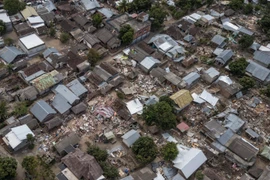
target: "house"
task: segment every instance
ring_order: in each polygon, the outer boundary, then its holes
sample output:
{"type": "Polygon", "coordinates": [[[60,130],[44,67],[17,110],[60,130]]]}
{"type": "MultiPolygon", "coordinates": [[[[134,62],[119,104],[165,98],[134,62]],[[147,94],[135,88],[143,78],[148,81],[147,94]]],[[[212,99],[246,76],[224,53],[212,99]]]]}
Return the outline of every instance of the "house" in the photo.
{"type": "Polygon", "coordinates": [[[26,6],[25,9],[20,12],[24,19],[26,20],[30,17],[38,16],[38,14],[34,8],[30,6],[26,6]]]}
{"type": "Polygon", "coordinates": [[[140,63],[140,67],[145,73],[149,73],[153,68],[157,66],[161,63],[160,61],[156,59],[151,56],[147,56],[149,57],[145,57],[140,63]]]}
{"type": "Polygon", "coordinates": [[[100,6],[100,5],[98,1],[96,0],[82,0],[81,2],[84,7],[86,11],[94,10],[101,7],[100,6]]]}
{"type": "Polygon", "coordinates": [[[51,24],[51,23],[55,22],[55,13],[53,12],[46,12],[48,13],[40,14],[39,14],[41,18],[42,18],[45,23],[45,25],[49,27],[51,24]]]}
{"type": "Polygon", "coordinates": [[[147,57],[150,55],[148,53],[144,51],[145,50],[141,48],[135,45],[136,46],[131,47],[129,50],[128,56],[132,59],[140,63],[142,61],[147,57]]]}
{"type": "Polygon", "coordinates": [[[246,68],[246,72],[248,75],[253,77],[260,82],[267,84],[270,82],[270,70],[253,61],[249,60],[248,59],[249,64],[246,68]]]}
{"type": "Polygon", "coordinates": [[[5,64],[10,64],[14,63],[18,61],[25,56],[25,55],[26,54],[17,48],[13,46],[8,46],[4,47],[4,48],[0,50],[0,57],[2,61],[4,61],[5,64]]]}
{"type": "Polygon", "coordinates": [[[23,125],[26,124],[31,130],[36,129],[38,127],[38,123],[37,119],[33,118],[34,117],[30,114],[25,115],[23,116],[18,118],[18,120],[22,126],[23,125]]]}
{"type": "Polygon", "coordinates": [[[74,79],[74,80],[70,82],[66,85],[76,96],[80,98],[87,94],[88,90],[82,85],[78,79],[74,79]]]}
{"type": "Polygon", "coordinates": [[[68,51],[66,55],[67,57],[67,64],[73,71],[77,71],[77,65],[78,65],[84,62],[84,61],[78,54],[73,52],[74,51],[68,51]]]}
{"type": "Polygon", "coordinates": [[[105,28],[101,28],[103,29],[99,29],[95,34],[96,37],[101,41],[103,45],[107,46],[108,49],[113,49],[118,48],[121,44],[121,40],[119,39],[107,29],[105,28]]]}
{"type": "Polygon", "coordinates": [[[103,171],[99,164],[94,157],[84,152],[79,149],[75,149],[75,151],[69,153],[64,157],[61,160],[62,162],[65,166],[67,168],[79,179],[84,179],[91,180],[104,179],[100,177],[102,177],[103,171]]]}
{"type": "Polygon", "coordinates": [[[215,59],[215,63],[218,65],[219,65],[223,66],[227,64],[230,59],[231,59],[234,54],[232,50],[225,50],[219,54],[215,59]]]}
{"type": "Polygon", "coordinates": [[[48,63],[53,67],[56,69],[59,68],[63,67],[63,64],[64,66],[67,62],[67,58],[66,55],[62,54],[57,51],[58,52],[53,52],[45,58],[48,63]]]}
{"type": "Polygon", "coordinates": [[[189,91],[184,89],[183,89],[181,90],[180,90],[174,94],[170,96],[170,100],[171,99],[177,104],[181,111],[182,108],[183,109],[189,105],[193,100],[193,99],[189,91]]]}
{"type": "Polygon", "coordinates": [[[80,139],[74,132],[72,132],[70,133],[65,136],[59,141],[55,144],[55,148],[58,153],[58,154],[62,155],[69,154],[67,153],[71,152],[75,151],[75,145],[77,145],[79,143],[80,139]]]}
{"type": "Polygon", "coordinates": [[[229,98],[233,96],[239,92],[243,87],[240,84],[233,81],[228,77],[226,76],[220,76],[216,83],[218,88],[220,89],[220,92],[224,97],[229,98]]]}
{"type": "Polygon", "coordinates": [[[78,29],[78,28],[75,23],[68,19],[64,19],[60,22],[61,30],[67,33],[69,33],[74,30],[78,29]]]}
{"type": "Polygon", "coordinates": [[[179,152],[177,156],[173,161],[174,165],[175,168],[179,169],[182,174],[183,174],[185,178],[189,178],[207,159],[203,152],[199,149],[195,148],[190,148],[177,144],[177,147],[179,152]]]}
{"type": "Polygon", "coordinates": [[[35,29],[29,26],[28,23],[24,22],[17,24],[13,26],[16,32],[20,37],[32,34],[35,32],[35,29]]]}
{"type": "Polygon", "coordinates": [[[68,115],[72,106],[69,103],[61,94],[57,93],[56,94],[53,100],[51,105],[62,115],[64,116],[68,115]]]}
{"type": "Polygon", "coordinates": [[[29,55],[27,56],[32,56],[37,54],[42,51],[46,49],[46,46],[44,42],[35,34],[30,34],[32,35],[25,36],[20,38],[18,44],[25,53],[29,55]]]}
{"type": "Polygon", "coordinates": [[[190,73],[183,78],[183,80],[186,84],[186,88],[189,88],[197,82],[200,78],[200,74],[199,74],[196,72],[192,72],[190,73]]]}
{"type": "Polygon", "coordinates": [[[29,84],[31,80],[32,80],[46,73],[44,70],[42,70],[40,66],[36,64],[33,64],[23,69],[18,72],[19,77],[24,81],[29,84]]]}
{"type": "Polygon", "coordinates": [[[122,136],[123,142],[127,147],[131,147],[140,137],[140,135],[137,131],[132,129],[132,130],[129,131],[122,136]]]}
{"type": "Polygon", "coordinates": [[[209,83],[209,84],[213,82],[219,77],[220,73],[220,72],[213,67],[211,67],[205,71],[203,71],[202,75],[202,79],[208,83],[209,83]]]}
{"type": "Polygon", "coordinates": [[[250,30],[242,26],[241,25],[238,31],[239,31],[239,33],[246,35],[251,36],[255,35],[253,34],[255,33],[250,30]]]}
{"type": "Polygon", "coordinates": [[[27,145],[28,145],[27,139],[27,135],[29,134],[33,134],[31,135],[35,136],[33,132],[31,131],[27,125],[22,125],[10,129],[10,132],[8,133],[2,138],[6,145],[12,149],[14,151],[19,151],[17,150],[21,149],[27,145]]]}
{"type": "Polygon", "coordinates": [[[225,38],[222,36],[218,34],[216,35],[211,39],[211,43],[213,43],[213,44],[218,46],[220,48],[224,48],[226,45],[226,38],[225,38]]]}
{"type": "Polygon", "coordinates": [[[56,113],[56,111],[47,103],[43,100],[41,100],[37,101],[30,109],[30,111],[41,123],[45,122],[53,117],[56,113]]]}
{"type": "Polygon", "coordinates": [[[193,27],[193,24],[188,21],[184,19],[180,20],[177,24],[178,24],[178,27],[180,30],[181,31],[185,34],[188,33],[190,28],[193,27]]]}
{"type": "Polygon", "coordinates": [[[87,45],[88,48],[93,48],[95,45],[100,43],[100,40],[98,39],[97,38],[95,35],[88,33],[86,33],[83,38],[83,42],[86,46],[87,45]]]}
{"type": "Polygon", "coordinates": [[[224,122],[222,123],[224,123],[224,127],[231,129],[232,131],[236,133],[244,126],[245,122],[245,121],[240,118],[236,115],[232,113],[229,113],[225,118],[224,122]]]}
{"type": "Polygon", "coordinates": [[[69,32],[74,39],[79,43],[83,41],[84,35],[84,33],[81,29],[77,28],[79,29],[75,29],[69,32]]]}
{"type": "Polygon", "coordinates": [[[49,56],[54,53],[58,53],[60,52],[56,49],[52,47],[50,47],[46,49],[42,54],[45,59],[49,56]]]}
{"type": "Polygon", "coordinates": [[[138,100],[140,99],[135,99],[133,100],[132,100],[126,103],[126,107],[127,107],[131,115],[135,114],[136,113],[141,113],[143,109],[143,104],[138,100]]]}
{"type": "Polygon", "coordinates": [[[4,23],[6,28],[6,32],[9,32],[13,30],[12,25],[12,23],[9,16],[7,14],[5,10],[1,10],[0,13],[0,21],[1,19],[4,23]]]}
{"type": "Polygon", "coordinates": [[[255,50],[253,59],[258,63],[263,66],[267,68],[268,66],[269,68],[270,62],[270,53],[266,51],[256,51],[255,50]]]}
{"type": "Polygon", "coordinates": [[[202,130],[205,135],[214,141],[215,140],[219,138],[225,133],[226,129],[226,128],[222,126],[222,124],[218,122],[214,119],[213,119],[209,121],[204,124],[202,130]]]}
{"type": "Polygon", "coordinates": [[[207,102],[214,107],[217,103],[219,100],[220,99],[210,93],[206,90],[202,90],[204,91],[199,95],[199,98],[206,102],[207,102]]]}
{"type": "Polygon", "coordinates": [[[262,174],[258,179],[259,180],[268,180],[270,177],[270,170],[269,166],[266,166],[262,174]]]}
{"type": "Polygon", "coordinates": [[[162,83],[166,80],[164,76],[166,75],[166,71],[159,67],[155,68],[153,68],[150,72],[150,76],[154,78],[160,83],[162,83]]]}
{"type": "Polygon", "coordinates": [[[58,85],[57,87],[53,89],[53,92],[56,94],[60,94],[63,98],[67,100],[67,102],[71,105],[73,105],[79,101],[79,97],[77,96],[64,85],[58,85]]]}
{"type": "Polygon", "coordinates": [[[72,18],[81,29],[87,31],[88,33],[91,28],[92,27],[93,27],[91,22],[84,16],[79,14],[77,14],[72,18]]]}
{"type": "Polygon", "coordinates": [[[181,132],[182,132],[182,133],[187,131],[189,128],[189,127],[185,122],[181,122],[181,123],[177,125],[177,129],[181,132]]]}
{"type": "Polygon", "coordinates": [[[61,125],[62,125],[63,120],[62,119],[58,117],[55,117],[50,120],[44,123],[47,128],[49,131],[55,128],[56,127],[60,126],[61,125]]]}
{"type": "Polygon", "coordinates": [[[71,110],[75,115],[77,115],[81,113],[86,111],[87,107],[88,106],[84,103],[82,102],[78,104],[77,105],[72,107],[71,110]]]}
{"type": "Polygon", "coordinates": [[[170,73],[167,73],[164,75],[165,81],[166,79],[169,83],[178,88],[182,88],[185,87],[185,82],[183,82],[181,78],[172,72],[168,72],[170,73]]]}
{"type": "MultiPolygon", "coordinates": [[[[145,167],[132,173],[131,174],[132,178],[135,180],[154,180],[157,176],[149,167],[145,167]]],[[[128,180],[133,180],[131,179],[125,179],[128,180]]]]}
{"type": "Polygon", "coordinates": [[[215,19],[214,17],[208,14],[204,15],[203,15],[201,19],[201,21],[209,25],[213,23],[215,19]]]}
{"type": "Polygon", "coordinates": [[[29,86],[25,88],[20,90],[15,94],[17,95],[19,100],[22,101],[35,101],[33,100],[37,99],[38,93],[35,87],[31,86],[29,86]]]}

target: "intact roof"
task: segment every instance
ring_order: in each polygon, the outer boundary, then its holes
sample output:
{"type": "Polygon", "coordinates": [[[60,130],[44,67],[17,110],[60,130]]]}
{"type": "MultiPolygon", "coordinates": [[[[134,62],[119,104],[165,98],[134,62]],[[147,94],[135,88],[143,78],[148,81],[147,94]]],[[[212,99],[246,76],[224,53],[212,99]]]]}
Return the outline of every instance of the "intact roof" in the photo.
{"type": "Polygon", "coordinates": [[[44,58],[48,57],[51,53],[58,53],[58,50],[52,47],[47,48],[43,53],[42,53],[44,58]]]}
{"type": "Polygon", "coordinates": [[[165,73],[164,78],[174,85],[177,86],[182,82],[182,79],[176,75],[172,72],[170,72],[166,74],[165,73]]]}
{"type": "Polygon", "coordinates": [[[17,32],[19,36],[23,36],[28,34],[32,34],[32,33],[36,32],[35,29],[31,28],[28,24],[29,23],[24,22],[19,24],[13,25],[13,26],[16,31],[17,32]]]}
{"type": "Polygon", "coordinates": [[[147,167],[145,167],[141,169],[132,173],[132,177],[136,180],[152,180],[156,178],[157,177],[155,173],[149,168],[147,167]]]}
{"type": "Polygon", "coordinates": [[[54,117],[54,118],[46,122],[45,123],[46,127],[47,125],[48,130],[50,130],[56,127],[61,125],[63,121],[62,119],[58,117],[54,117]]]}
{"type": "Polygon", "coordinates": [[[31,129],[33,129],[37,127],[38,125],[38,121],[34,118],[33,117],[31,114],[26,114],[28,115],[23,116],[17,119],[19,120],[21,124],[25,124],[31,129]]]}
{"type": "Polygon", "coordinates": [[[75,29],[76,29],[76,27],[75,23],[74,23],[68,19],[63,19],[60,23],[61,29],[64,31],[69,33],[71,31],[75,29]]]}
{"type": "Polygon", "coordinates": [[[219,54],[216,59],[219,60],[223,61],[224,63],[224,64],[228,62],[234,54],[232,50],[225,50],[219,54]]]}
{"type": "Polygon", "coordinates": [[[253,58],[266,66],[269,66],[270,64],[270,54],[269,52],[261,51],[256,51],[254,52],[254,56],[253,58]]]}
{"type": "Polygon", "coordinates": [[[38,14],[34,8],[30,6],[26,6],[24,10],[21,11],[21,13],[25,20],[29,19],[27,18],[33,16],[38,16],[38,14]]]}
{"type": "Polygon", "coordinates": [[[100,65],[100,67],[109,73],[114,76],[118,74],[119,72],[118,73],[117,69],[115,69],[112,65],[108,63],[102,62],[100,65]]]}
{"type": "Polygon", "coordinates": [[[236,115],[231,113],[227,116],[226,117],[224,123],[225,123],[225,127],[230,128],[232,131],[237,132],[240,130],[245,123],[245,121],[244,121],[236,115]]]}
{"type": "Polygon", "coordinates": [[[207,130],[208,132],[206,133],[214,138],[220,138],[222,135],[226,130],[227,129],[223,127],[220,123],[213,119],[209,121],[204,124],[204,126],[207,130]]]}
{"type": "Polygon", "coordinates": [[[53,88],[54,93],[58,93],[64,97],[70,104],[72,104],[78,100],[80,99],[71,91],[64,85],[60,85],[62,84],[58,85],[54,90],[53,88]]]}
{"type": "Polygon", "coordinates": [[[111,18],[114,14],[110,9],[106,8],[100,8],[102,9],[98,9],[98,12],[104,15],[107,19],[111,18]]]}
{"type": "Polygon", "coordinates": [[[22,97],[23,95],[25,99],[30,99],[38,95],[38,93],[35,87],[31,86],[29,86],[27,87],[23,89],[22,88],[21,95],[22,97]]]}
{"type": "Polygon", "coordinates": [[[108,43],[111,38],[112,40],[113,35],[108,29],[104,28],[100,29],[96,34],[97,38],[105,44],[107,44],[107,41],[108,43]]]}
{"type": "Polygon", "coordinates": [[[143,109],[143,104],[140,104],[142,103],[138,100],[140,99],[136,99],[132,100],[126,103],[126,105],[131,115],[133,115],[133,114],[141,112],[143,109]]]}
{"type": "Polygon", "coordinates": [[[224,42],[226,38],[225,38],[222,36],[217,34],[217,35],[214,36],[211,41],[212,42],[218,45],[220,45],[224,42]]]}
{"type": "Polygon", "coordinates": [[[141,62],[144,58],[148,56],[149,54],[139,47],[137,46],[133,46],[135,47],[131,47],[130,50],[129,54],[127,54],[131,57],[130,58],[135,60],[136,61],[141,62]]]}
{"type": "Polygon", "coordinates": [[[204,89],[200,96],[200,98],[204,100],[213,106],[215,106],[219,99],[216,97],[212,95],[212,94],[205,90],[204,89]]]}
{"type": "Polygon", "coordinates": [[[251,31],[242,26],[239,28],[239,32],[241,32],[247,35],[251,36],[255,33],[251,31]]]}
{"type": "Polygon", "coordinates": [[[137,140],[140,138],[140,134],[135,130],[133,129],[129,131],[122,136],[123,142],[129,147],[131,147],[136,141],[137,140]]]}
{"type": "Polygon", "coordinates": [[[56,143],[55,147],[58,153],[61,154],[65,151],[65,148],[71,145],[72,146],[77,145],[80,140],[80,138],[73,132],[72,132],[66,136],[56,143]]]}
{"type": "Polygon", "coordinates": [[[87,24],[88,22],[89,24],[89,20],[84,16],[80,15],[75,15],[77,16],[73,17],[73,20],[81,26],[83,26],[87,24]]]}
{"type": "Polygon", "coordinates": [[[226,146],[229,141],[235,134],[231,129],[227,129],[218,139],[217,137],[217,141],[221,144],[225,146],[226,146]]]}
{"type": "Polygon", "coordinates": [[[95,73],[104,81],[108,81],[112,76],[112,75],[99,66],[96,66],[93,71],[95,73]]]}
{"type": "Polygon", "coordinates": [[[146,57],[139,63],[142,65],[142,66],[148,70],[149,70],[154,66],[157,64],[162,63],[160,61],[150,56],[146,57]]]}
{"type": "Polygon", "coordinates": [[[102,176],[103,172],[103,171],[98,163],[94,157],[86,153],[81,151],[80,149],[76,149],[75,151],[70,153],[64,157],[63,156],[62,161],[67,167],[76,177],[80,179],[95,180],[102,176]]]}
{"type": "Polygon", "coordinates": [[[181,123],[177,125],[177,128],[182,132],[184,132],[188,130],[189,128],[189,127],[185,122],[181,122],[181,123]]]}
{"type": "Polygon", "coordinates": [[[210,67],[209,69],[204,72],[206,73],[212,78],[213,78],[220,75],[220,72],[215,69],[214,67],[210,67]]]}
{"type": "Polygon", "coordinates": [[[94,46],[96,44],[100,43],[100,40],[98,39],[97,38],[95,35],[88,33],[86,33],[83,38],[84,38],[84,40],[92,46],[94,46]]]}
{"type": "Polygon", "coordinates": [[[266,145],[265,145],[261,153],[259,154],[266,158],[270,160],[270,147],[266,145]]]}
{"type": "Polygon", "coordinates": [[[186,35],[183,39],[188,42],[191,42],[193,40],[193,36],[188,34],[189,35],[186,35]]]}
{"type": "MultiPolygon", "coordinates": [[[[28,22],[31,24],[44,23],[44,21],[40,16],[36,16],[34,17],[30,17],[28,18],[28,22]]],[[[33,27],[33,26],[32,25],[32,27],[33,27]]]]}
{"type": "Polygon", "coordinates": [[[200,78],[200,74],[199,74],[196,72],[192,72],[190,73],[182,79],[188,84],[188,87],[190,85],[200,78]]]}
{"type": "Polygon", "coordinates": [[[266,81],[269,82],[270,80],[270,70],[264,67],[257,63],[250,60],[248,60],[249,64],[246,69],[247,72],[249,73],[254,77],[262,81],[266,81]]]}
{"type": "Polygon", "coordinates": [[[61,74],[55,70],[53,71],[52,71],[48,73],[42,75],[37,78],[36,78],[30,82],[39,92],[42,92],[47,90],[56,84],[60,81],[62,80],[61,74]],[[56,76],[61,75],[58,77],[56,76]]]}
{"type": "Polygon", "coordinates": [[[260,136],[260,135],[256,133],[256,132],[249,128],[248,129],[247,128],[245,132],[248,134],[250,135],[248,136],[251,136],[253,138],[259,138],[260,136]]]}
{"type": "Polygon", "coordinates": [[[7,47],[9,46],[7,46],[5,47],[4,48],[0,50],[0,55],[1,59],[3,59],[6,63],[10,64],[11,63],[15,60],[17,56],[26,54],[17,48],[12,46],[7,47]]]}
{"type": "Polygon", "coordinates": [[[165,76],[166,75],[166,71],[159,67],[155,68],[154,68],[150,71],[150,75],[158,79],[161,83],[165,81],[164,75],[165,76]]]}
{"type": "Polygon", "coordinates": [[[244,139],[242,138],[235,138],[232,142],[228,147],[228,149],[229,149],[237,155],[246,161],[250,161],[252,158],[256,157],[257,153],[258,153],[259,149],[254,146],[250,143],[244,139]]]}
{"type": "Polygon", "coordinates": [[[189,91],[184,89],[180,90],[171,96],[169,97],[181,108],[183,108],[190,104],[193,100],[192,96],[191,96],[189,91]]]}
{"type": "Polygon", "coordinates": [[[1,20],[5,23],[10,23],[11,21],[9,17],[6,12],[0,12],[0,20],[1,20]]]}
{"type": "Polygon", "coordinates": [[[92,10],[96,8],[99,8],[100,6],[100,4],[96,1],[98,0],[81,0],[81,1],[83,4],[85,9],[88,10],[92,10]]]}
{"type": "Polygon", "coordinates": [[[77,105],[71,108],[71,109],[74,114],[78,114],[85,111],[87,109],[87,105],[84,103],[82,102],[77,105]]]}
{"type": "Polygon", "coordinates": [[[19,39],[22,44],[29,50],[36,47],[43,45],[45,45],[45,44],[36,34],[33,34],[26,36],[19,39]]]}
{"type": "Polygon", "coordinates": [[[78,55],[79,54],[72,52],[74,51],[69,51],[67,54],[67,62],[70,67],[74,70],[77,68],[77,65],[85,61],[78,55]]]}
{"type": "Polygon", "coordinates": [[[74,79],[74,80],[70,82],[66,85],[75,95],[79,97],[84,94],[88,92],[89,91],[85,88],[86,87],[82,85],[78,79],[74,79]]]}
{"type": "Polygon", "coordinates": [[[262,174],[259,178],[258,180],[269,180],[270,178],[270,171],[269,166],[266,166],[262,174]]]}
{"type": "Polygon", "coordinates": [[[46,118],[47,116],[52,114],[56,114],[56,111],[47,103],[43,100],[39,100],[39,102],[38,100],[30,110],[31,113],[41,122],[43,122],[46,118]]]}
{"type": "Polygon", "coordinates": [[[69,111],[71,107],[71,106],[68,102],[61,94],[57,93],[54,98],[52,102],[52,106],[61,114],[63,114],[69,111]]]}

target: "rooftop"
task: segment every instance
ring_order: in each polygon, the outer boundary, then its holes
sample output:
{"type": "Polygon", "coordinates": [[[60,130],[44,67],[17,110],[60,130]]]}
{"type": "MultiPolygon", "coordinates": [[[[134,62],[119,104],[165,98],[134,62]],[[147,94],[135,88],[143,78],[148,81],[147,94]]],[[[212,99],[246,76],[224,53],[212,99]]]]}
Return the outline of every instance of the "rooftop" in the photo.
{"type": "Polygon", "coordinates": [[[29,50],[36,47],[43,45],[45,45],[45,44],[36,34],[33,34],[26,36],[19,39],[22,44],[29,50]]]}

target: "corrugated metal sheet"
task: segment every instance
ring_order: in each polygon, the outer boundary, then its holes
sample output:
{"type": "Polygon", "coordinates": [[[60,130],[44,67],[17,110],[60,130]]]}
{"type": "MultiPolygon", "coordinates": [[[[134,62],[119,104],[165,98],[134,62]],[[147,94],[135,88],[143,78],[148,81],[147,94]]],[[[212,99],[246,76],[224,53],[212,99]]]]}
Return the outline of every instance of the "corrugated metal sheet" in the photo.
{"type": "Polygon", "coordinates": [[[190,104],[193,100],[192,96],[191,96],[189,91],[187,90],[182,89],[182,90],[179,91],[171,96],[169,97],[181,108],[183,108],[190,104]]]}
{"type": "Polygon", "coordinates": [[[38,14],[34,8],[30,6],[26,6],[26,8],[25,9],[21,11],[21,13],[25,20],[27,20],[28,17],[34,16],[38,16],[38,14]]]}
{"type": "Polygon", "coordinates": [[[249,59],[249,64],[246,69],[246,71],[256,78],[262,81],[268,81],[266,80],[270,81],[270,70],[250,60],[249,59]]]}
{"type": "Polygon", "coordinates": [[[56,114],[56,111],[47,103],[43,100],[39,100],[39,102],[38,100],[30,110],[31,113],[41,122],[43,122],[45,118],[47,118],[48,115],[52,114],[56,114]]]}

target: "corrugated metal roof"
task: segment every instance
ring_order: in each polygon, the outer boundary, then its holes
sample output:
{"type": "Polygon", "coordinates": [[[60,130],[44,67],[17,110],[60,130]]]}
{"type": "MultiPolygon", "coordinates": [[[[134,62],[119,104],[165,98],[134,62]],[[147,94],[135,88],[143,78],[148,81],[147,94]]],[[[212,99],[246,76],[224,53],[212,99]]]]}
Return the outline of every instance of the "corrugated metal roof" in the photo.
{"type": "Polygon", "coordinates": [[[27,134],[33,134],[31,135],[35,136],[34,134],[27,125],[22,125],[20,126],[16,126],[18,127],[11,128],[11,131],[16,135],[19,140],[21,140],[21,141],[26,139],[27,138],[27,134]]]}
{"type": "Polygon", "coordinates": [[[57,93],[62,95],[71,105],[75,102],[79,100],[79,98],[64,85],[59,85],[53,90],[57,95],[57,93]]]}
{"type": "Polygon", "coordinates": [[[211,41],[212,42],[218,45],[221,45],[225,40],[225,38],[220,35],[219,36],[218,34],[214,36],[211,41]]]}
{"type": "Polygon", "coordinates": [[[89,92],[88,91],[79,81],[80,80],[76,79],[70,82],[66,85],[75,95],[79,97],[85,93],[89,92]]]}
{"type": "Polygon", "coordinates": [[[210,67],[209,69],[204,72],[206,73],[212,78],[213,78],[220,75],[220,72],[215,69],[216,68],[210,67]]]}
{"type": "Polygon", "coordinates": [[[200,96],[200,98],[204,100],[213,106],[215,106],[219,99],[211,94],[205,90],[204,90],[200,96]]]}
{"type": "Polygon", "coordinates": [[[234,132],[238,132],[245,123],[245,121],[244,121],[236,115],[231,113],[225,118],[224,124],[225,122],[225,127],[229,128],[234,132]]]}
{"type": "Polygon", "coordinates": [[[8,46],[4,47],[4,48],[0,50],[0,56],[5,62],[9,64],[13,62],[16,58],[17,56],[25,54],[25,53],[18,49],[18,48],[11,46],[9,47],[8,46]]]}
{"type": "Polygon", "coordinates": [[[189,91],[184,89],[183,89],[170,96],[170,98],[181,108],[183,108],[190,104],[193,100],[192,96],[191,96],[189,91]]]}
{"type": "Polygon", "coordinates": [[[97,0],[81,0],[81,1],[83,4],[86,10],[90,10],[100,7],[99,2],[98,4],[97,0]]]}
{"type": "Polygon", "coordinates": [[[106,16],[107,19],[111,18],[113,15],[114,14],[110,9],[106,8],[101,8],[103,9],[98,9],[98,13],[99,12],[105,16],[106,16]]]}
{"type": "Polygon", "coordinates": [[[220,60],[223,61],[224,64],[228,62],[234,54],[232,50],[225,50],[219,54],[216,59],[216,60],[220,60]]]}
{"type": "Polygon", "coordinates": [[[58,50],[54,48],[47,48],[43,53],[43,57],[46,58],[47,57],[52,53],[58,53],[58,50]]]}
{"type": "Polygon", "coordinates": [[[45,45],[45,43],[35,34],[30,34],[32,35],[25,36],[19,39],[20,41],[28,50],[39,46],[41,45],[45,45]]]}
{"type": "Polygon", "coordinates": [[[56,95],[53,100],[52,105],[60,114],[63,114],[70,110],[71,106],[72,107],[64,97],[60,94],[56,94],[56,95]]]}
{"type": "Polygon", "coordinates": [[[200,75],[196,72],[192,72],[190,73],[182,79],[188,84],[188,86],[192,84],[194,82],[200,78],[200,75]]]}
{"type": "Polygon", "coordinates": [[[148,70],[149,70],[156,64],[160,63],[160,61],[150,56],[148,56],[144,58],[140,63],[140,64],[148,70]]]}
{"type": "Polygon", "coordinates": [[[43,122],[46,117],[51,114],[56,114],[56,111],[47,103],[43,100],[39,100],[39,102],[38,100],[30,110],[31,113],[41,122],[43,122]]]}
{"type": "Polygon", "coordinates": [[[140,134],[135,130],[133,129],[127,132],[127,133],[122,136],[123,141],[128,147],[132,146],[135,142],[137,140],[140,138],[140,134]]]}
{"type": "Polygon", "coordinates": [[[254,77],[262,81],[268,81],[269,83],[270,79],[270,70],[262,66],[257,63],[253,62],[254,61],[248,60],[249,64],[246,69],[246,71],[252,75],[254,77]]]}
{"type": "Polygon", "coordinates": [[[56,84],[56,81],[54,77],[55,75],[60,74],[55,70],[49,73],[45,74],[44,74],[35,79],[31,81],[31,84],[40,92],[42,92],[50,88],[51,87],[56,84]]]}
{"type": "Polygon", "coordinates": [[[255,33],[249,30],[244,27],[241,26],[239,29],[239,31],[247,35],[251,36],[255,33]]]}
{"type": "Polygon", "coordinates": [[[254,52],[254,56],[253,58],[258,61],[267,66],[269,66],[270,64],[270,54],[269,52],[261,51],[256,51],[254,52]]]}
{"type": "Polygon", "coordinates": [[[220,144],[225,145],[226,145],[229,140],[233,137],[235,133],[230,129],[227,129],[217,140],[220,144]]]}
{"type": "Polygon", "coordinates": [[[25,20],[27,20],[28,17],[34,16],[38,16],[38,14],[34,8],[30,6],[26,6],[24,10],[21,11],[21,13],[25,20]]]}

